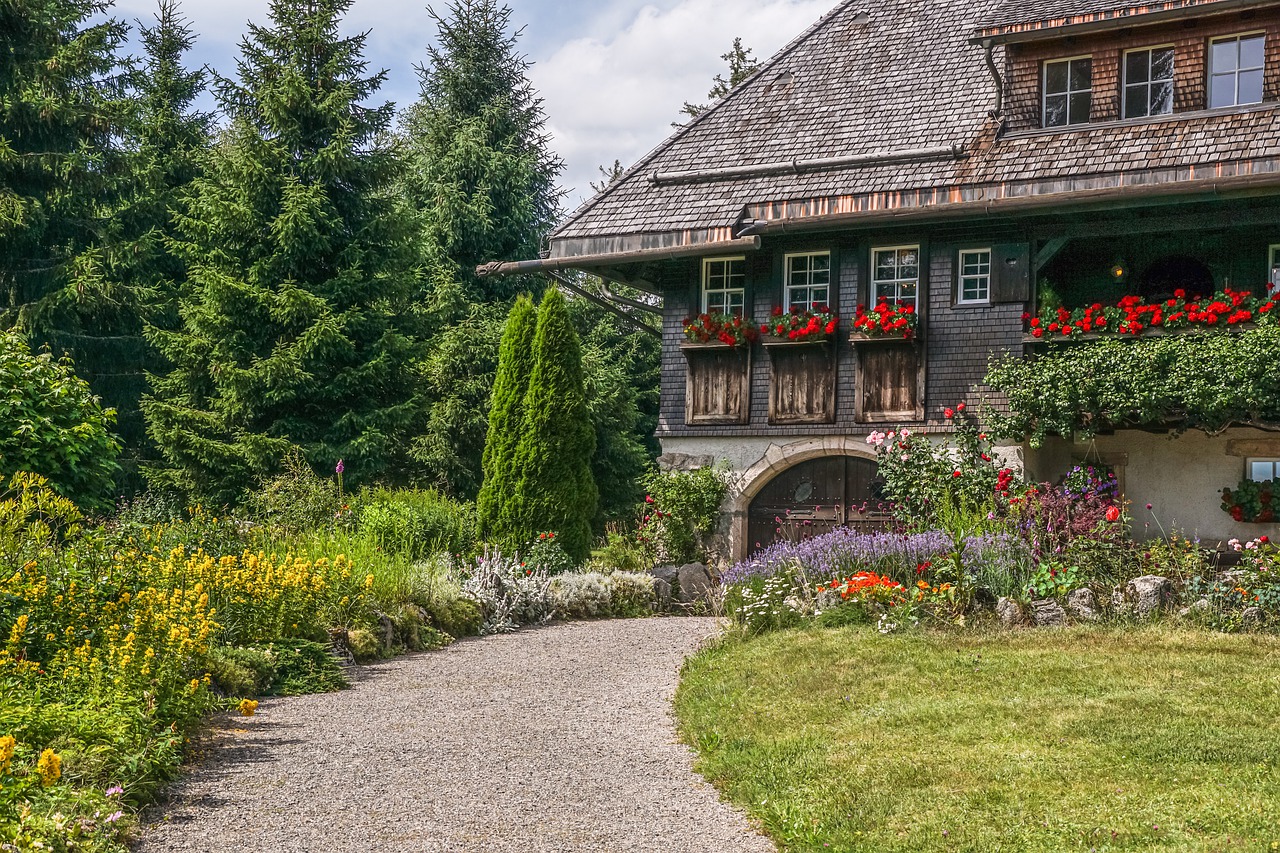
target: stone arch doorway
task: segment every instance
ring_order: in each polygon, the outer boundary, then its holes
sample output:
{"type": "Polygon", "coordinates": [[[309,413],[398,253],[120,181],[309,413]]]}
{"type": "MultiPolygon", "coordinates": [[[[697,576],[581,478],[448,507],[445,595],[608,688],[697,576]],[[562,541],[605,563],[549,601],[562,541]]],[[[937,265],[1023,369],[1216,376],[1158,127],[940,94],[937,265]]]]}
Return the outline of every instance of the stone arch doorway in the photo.
{"type": "Polygon", "coordinates": [[[831,454],[808,459],[778,471],[758,488],[746,509],[745,553],[750,553],[778,541],[796,541],[824,533],[840,526],[875,528],[885,525],[885,516],[877,510],[882,500],[877,462],[862,455],[831,454]]]}

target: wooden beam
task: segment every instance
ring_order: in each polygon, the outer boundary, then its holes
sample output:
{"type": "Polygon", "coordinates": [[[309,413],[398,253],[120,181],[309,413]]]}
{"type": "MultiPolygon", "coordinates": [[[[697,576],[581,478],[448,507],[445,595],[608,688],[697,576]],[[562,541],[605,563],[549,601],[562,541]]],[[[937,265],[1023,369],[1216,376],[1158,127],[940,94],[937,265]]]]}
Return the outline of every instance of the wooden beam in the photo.
{"type": "Polygon", "coordinates": [[[645,332],[661,340],[661,331],[634,317],[619,307],[580,287],[575,283],[553,271],[544,271],[543,274],[560,286],[616,315],[640,331],[645,332]]]}
{"type": "Polygon", "coordinates": [[[1034,269],[1038,272],[1062,250],[1071,238],[1059,236],[1051,238],[1040,249],[1036,254],[1034,261],[1034,269]]]}

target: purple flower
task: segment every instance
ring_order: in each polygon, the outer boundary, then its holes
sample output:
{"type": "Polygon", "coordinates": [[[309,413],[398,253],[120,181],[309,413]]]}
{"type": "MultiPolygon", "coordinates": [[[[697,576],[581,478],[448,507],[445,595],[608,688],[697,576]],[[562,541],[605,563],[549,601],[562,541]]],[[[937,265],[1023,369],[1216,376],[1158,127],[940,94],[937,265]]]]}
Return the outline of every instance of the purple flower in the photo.
{"type": "Polygon", "coordinates": [[[119,795],[123,793],[123,788],[119,785],[115,785],[105,790],[105,794],[108,796],[112,796],[119,795]]]}
{"type": "Polygon", "coordinates": [[[344,461],[340,459],[337,464],[335,470],[337,475],[342,475],[345,470],[344,461]]]}

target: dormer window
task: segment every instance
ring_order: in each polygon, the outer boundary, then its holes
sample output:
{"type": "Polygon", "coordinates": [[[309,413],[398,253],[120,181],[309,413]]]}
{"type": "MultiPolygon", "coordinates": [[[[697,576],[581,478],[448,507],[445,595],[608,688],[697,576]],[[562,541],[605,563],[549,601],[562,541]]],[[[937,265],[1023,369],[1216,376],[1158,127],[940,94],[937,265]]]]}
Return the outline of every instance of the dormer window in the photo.
{"type": "Polygon", "coordinates": [[[735,257],[733,258],[709,258],[703,260],[702,289],[702,309],[705,314],[742,315],[744,306],[745,282],[745,257],[735,257]]]}
{"type": "Polygon", "coordinates": [[[1123,118],[1149,117],[1170,114],[1173,110],[1174,64],[1174,49],[1171,45],[1128,51],[1124,57],[1124,91],[1123,118]]]}
{"type": "Polygon", "coordinates": [[[1209,79],[1209,108],[1215,108],[1260,103],[1263,99],[1264,33],[1238,35],[1212,40],[1210,44],[1209,79]]]}
{"type": "Polygon", "coordinates": [[[1043,127],[1060,127],[1089,121],[1092,97],[1092,61],[1089,55],[1045,62],[1043,69],[1043,127]]]}

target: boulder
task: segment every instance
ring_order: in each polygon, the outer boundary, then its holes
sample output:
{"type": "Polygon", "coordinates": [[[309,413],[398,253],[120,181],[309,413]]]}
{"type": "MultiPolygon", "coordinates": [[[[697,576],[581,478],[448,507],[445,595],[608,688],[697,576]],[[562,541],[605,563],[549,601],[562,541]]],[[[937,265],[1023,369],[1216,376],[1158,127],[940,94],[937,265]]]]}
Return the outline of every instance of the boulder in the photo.
{"type": "Polygon", "coordinates": [[[1255,629],[1261,627],[1265,617],[1264,612],[1261,607],[1255,606],[1251,606],[1244,609],[1241,614],[1241,620],[1242,626],[1246,629],[1255,629]]]}
{"type": "Polygon", "coordinates": [[[658,566],[650,570],[650,574],[654,577],[664,580],[669,584],[674,585],[677,581],[679,571],[679,567],[674,565],[658,566]]]}
{"type": "Polygon", "coordinates": [[[1039,599],[1031,602],[1033,620],[1036,627],[1060,627],[1066,624],[1066,612],[1060,604],[1054,599],[1039,599]]]}
{"type": "Polygon", "coordinates": [[[698,601],[710,601],[709,593],[715,587],[715,582],[708,567],[701,563],[690,563],[680,567],[677,572],[675,593],[681,603],[688,604],[698,601]]]}
{"type": "Polygon", "coordinates": [[[1182,608],[1179,612],[1179,616],[1183,618],[1188,618],[1201,615],[1207,613],[1210,609],[1211,605],[1206,598],[1201,598],[1186,607],[1182,608]]]}
{"type": "Polygon", "coordinates": [[[665,613],[670,611],[672,607],[672,600],[673,596],[671,583],[660,577],[655,576],[652,580],[655,600],[654,605],[657,612],[665,613]]]}
{"type": "Polygon", "coordinates": [[[1093,622],[1099,618],[1098,606],[1095,596],[1091,589],[1084,587],[1072,591],[1068,594],[1066,602],[1066,611],[1074,620],[1084,622],[1093,622]]]}
{"type": "Polygon", "coordinates": [[[1125,616],[1130,614],[1132,610],[1132,605],[1125,596],[1121,588],[1117,586],[1113,590],[1110,601],[1111,609],[1112,613],[1116,616],[1125,616]]]}
{"type": "Polygon", "coordinates": [[[1001,597],[997,600],[995,608],[1003,627],[1008,628],[1020,627],[1027,624],[1027,619],[1018,602],[1006,597],[1001,597]]]}
{"type": "Polygon", "coordinates": [[[1167,610],[1173,602],[1173,585],[1169,578],[1156,575],[1146,575],[1129,580],[1126,591],[1128,599],[1133,602],[1137,616],[1144,619],[1157,615],[1167,610]]]}

